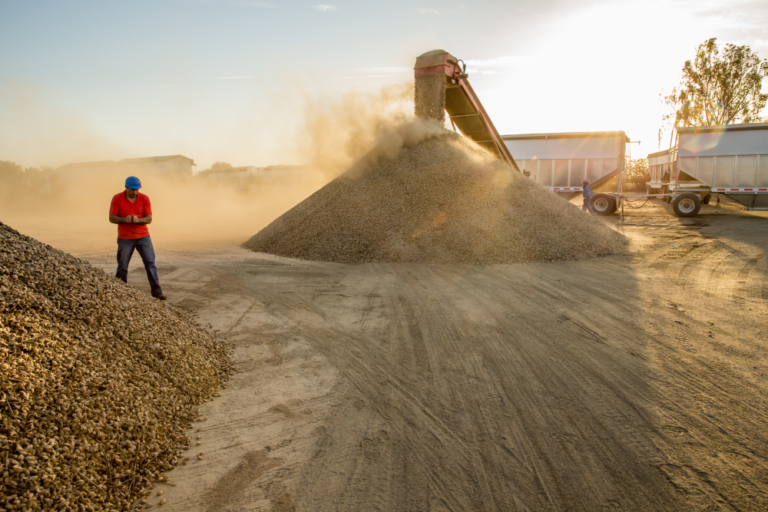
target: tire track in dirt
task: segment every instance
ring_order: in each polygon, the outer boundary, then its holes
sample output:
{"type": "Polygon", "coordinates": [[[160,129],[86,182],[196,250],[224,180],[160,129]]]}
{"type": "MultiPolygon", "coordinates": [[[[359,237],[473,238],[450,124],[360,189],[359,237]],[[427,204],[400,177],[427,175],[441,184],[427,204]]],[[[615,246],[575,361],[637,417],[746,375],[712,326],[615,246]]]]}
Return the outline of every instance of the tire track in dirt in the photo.
{"type": "MultiPolygon", "coordinates": [[[[464,379],[460,380],[459,391],[453,395],[460,397],[462,406],[458,413],[437,406],[441,401],[434,398],[418,402],[417,411],[425,413],[424,407],[431,407],[435,419],[443,418],[441,423],[447,426],[435,425],[428,414],[405,422],[405,425],[396,425],[394,430],[408,433],[408,437],[423,438],[425,428],[439,437],[453,430],[460,436],[469,453],[468,457],[459,457],[463,460],[470,460],[461,465],[470,468],[475,476],[465,475],[462,480],[472,482],[472,491],[465,489],[467,495],[475,494],[477,489],[486,488],[485,497],[477,498],[467,502],[465,497],[456,503],[456,479],[453,484],[454,492],[450,495],[436,496],[451,509],[460,509],[469,507],[495,510],[498,497],[500,503],[515,502],[511,497],[515,492],[506,484],[497,479],[498,469],[508,465],[508,455],[501,458],[493,453],[508,453],[502,449],[486,449],[491,436],[498,437],[494,434],[499,424],[503,424],[505,419],[496,419],[498,404],[478,403],[477,397],[485,397],[490,392],[484,382],[488,380],[488,359],[473,357],[466,357],[463,367],[464,379]],[[495,482],[489,483],[489,474],[494,474],[495,482]],[[431,429],[427,426],[430,422],[434,424],[431,429]],[[413,430],[413,425],[420,426],[417,430],[413,430]],[[488,482],[479,487],[479,482],[488,482]]],[[[549,440],[543,446],[529,450],[530,454],[525,457],[533,463],[522,472],[537,475],[540,489],[550,493],[560,485],[547,475],[553,471],[552,467],[538,466],[538,461],[552,459],[552,450],[558,450],[556,441],[549,440]]],[[[369,370],[362,379],[355,376],[353,372],[348,373],[350,380],[356,383],[363,381],[369,383],[376,380],[371,373],[388,364],[392,365],[393,361],[379,361],[379,357],[371,357],[371,347],[376,340],[365,340],[364,346],[369,347],[363,359],[355,362],[360,366],[367,365],[369,370]]],[[[397,375],[398,369],[394,368],[390,375],[400,381],[399,386],[391,382],[386,387],[396,390],[400,387],[409,386],[410,390],[420,396],[429,395],[425,388],[429,385],[422,378],[418,384],[413,376],[397,375]]],[[[387,401],[380,413],[388,420],[398,419],[396,415],[405,415],[407,411],[399,410],[408,400],[404,394],[394,397],[397,402],[387,401]]],[[[559,490],[545,502],[533,502],[528,505],[535,507],[557,507],[563,505],[562,499],[557,495],[573,495],[573,491],[559,490]]],[[[431,474],[434,489],[451,488],[442,481],[446,474],[446,465],[451,466],[455,461],[442,460],[439,466],[441,474],[431,474]]],[[[425,464],[429,459],[431,454],[450,449],[451,444],[443,442],[424,453],[424,446],[413,448],[421,451],[425,464]]],[[[459,319],[457,331],[461,334],[446,337],[455,344],[458,338],[474,336],[459,319]]],[[[525,434],[522,439],[539,443],[537,429],[527,425],[522,429],[525,434]]],[[[426,322],[429,326],[428,330],[436,329],[435,325],[442,325],[444,330],[451,327],[451,321],[446,322],[445,316],[440,315],[436,321],[426,322]]],[[[336,345],[343,344],[341,335],[337,333],[332,336],[321,336],[313,341],[323,344],[320,340],[333,337],[336,345]]],[[[352,354],[364,349],[363,345],[359,345],[357,339],[348,341],[356,350],[346,351],[352,354]]],[[[454,349],[463,356],[468,346],[474,347],[471,343],[467,345],[454,345],[454,349]]],[[[537,368],[542,366],[541,361],[526,362],[526,368],[537,368]]],[[[525,412],[519,416],[530,415],[538,408],[532,403],[525,412]]],[[[553,417],[548,420],[543,419],[536,423],[538,428],[543,424],[557,422],[553,417]]],[[[363,387],[359,388],[369,399],[377,394],[372,390],[367,393],[363,387]]],[[[548,370],[542,380],[551,379],[552,370],[548,370]]],[[[422,311],[421,319],[431,317],[430,312],[422,311]]],[[[335,353],[328,356],[334,360],[338,360],[339,354],[335,353]]],[[[488,337],[488,333],[481,332],[474,337],[488,337]]],[[[564,481],[573,477],[569,472],[567,478],[564,474],[560,479],[564,481]]],[[[603,497],[600,502],[607,502],[614,497],[603,497]]],[[[518,399],[520,394],[512,393],[513,400],[518,399]]],[[[457,316],[455,312],[450,312],[453,319],[457,316]]],[[[503,370],[497,369],[498,374],[504,374],[503,370]]],[[[438,353],[443,353],[442,346],[438,353]]],[[[603,427],[596,427],[595,432],[603,427]]],[[[540,338],[535,340],[541,342],[540,338]]]]}
{"type": "MultiPolygon", "coordinates": [[[[754,319],[758,311],[765,311],[765,303],[746,293],[745,282],[750,279],[758,290],[764,286],[766,273],[757,266],[766,248],[725,236],[712,243],[712,250],[698,251],[698,256],[688,261],[682,258],[665,271],[676,277],[678,285],[665,290],[665,297],[672,300],[673,308],[657,310],[657,320],[668,327],[656,342],[665,346],[667,355],[661,360],[666,382],[664,391],[658,401],[665,414],[676,416],[678,425],[685,425],[684,435],[660,432],[659,448],[677,462],[660,467],[680,467],[674,473],[665,470],[665,475],[678,486],[686,486],[688,495],[707,497],[693,500],[701,503],[719,503],[726,508],[743,509],[762,508],[767,502],[764,488],[754,487],[752,492],[742,492],[750,485],[737,483],[756,480],[745,476],[744,465],[724,463],[722,453],[746,450],[750,455],[748,474],[761,475],[757,482],[766,477],[766,454],[760,439],[766,439],[763,426],[767,419],[765,412],[765,380],[754,378],[765,368],[764,339],[759,338],[754,319]],[[737,432],[727,425],[739,424],[737,432]],[[681,268],[688,272],[681,279],[681,268]]],[[[664,302],[662,295],[655,295],[650,302],[664,302]]]]}

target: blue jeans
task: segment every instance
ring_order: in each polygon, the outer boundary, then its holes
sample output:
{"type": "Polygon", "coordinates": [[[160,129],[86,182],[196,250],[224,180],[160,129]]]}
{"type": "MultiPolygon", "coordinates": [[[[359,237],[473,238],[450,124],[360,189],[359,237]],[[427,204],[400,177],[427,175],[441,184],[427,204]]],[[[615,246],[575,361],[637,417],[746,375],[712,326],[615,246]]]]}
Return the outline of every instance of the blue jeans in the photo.
{"type": "Polygon", "coordinates": [[[593,196],[584,196],[583,199],[582,211],[589,211],[590,214],[594,215],[595,213],[591,204],[591,197],[593,196]]]}
{"type": "Polygon", "coordinates": [[[127,283],[128,269],[131,258],[135,248],[139,253],[143,262],[151,288],[151,295],[154,296],[161,294],[162,290],[159,283],[158,273],[155,264],[155,255],[150,235],[137,239],[117,239],[118,247],[117,257],[118,267],[116,277],[127,283]]]}

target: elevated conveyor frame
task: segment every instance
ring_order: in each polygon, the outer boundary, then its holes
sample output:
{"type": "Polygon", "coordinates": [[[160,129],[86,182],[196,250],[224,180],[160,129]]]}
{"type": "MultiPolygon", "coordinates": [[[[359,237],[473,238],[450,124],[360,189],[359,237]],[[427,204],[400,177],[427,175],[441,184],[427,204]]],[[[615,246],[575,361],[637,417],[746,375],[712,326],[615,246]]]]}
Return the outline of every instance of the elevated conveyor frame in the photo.
{"type": "Polygon", "coordinates": [[[444,113],[448,113],[452,125],[459,130],[462,134],[482,147],[517,171],[521,171],[495,127],[469,82],[465,63],[443,50],[433,50],[418,57],[414,69],[416,84],[416,116],[431,118],[444,122],[444,113]]]}

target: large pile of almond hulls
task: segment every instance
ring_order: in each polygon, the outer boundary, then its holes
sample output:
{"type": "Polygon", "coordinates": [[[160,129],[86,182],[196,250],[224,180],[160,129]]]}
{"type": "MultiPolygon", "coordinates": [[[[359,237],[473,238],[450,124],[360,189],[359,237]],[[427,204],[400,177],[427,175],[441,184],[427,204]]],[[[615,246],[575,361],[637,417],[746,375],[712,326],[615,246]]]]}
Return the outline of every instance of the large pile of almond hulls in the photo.
{"type": "Polygon", "coordinates": [[[7,510],[126,510],[175,464],[182,463],[181,452],[191,442],[185,431],[198,414],[195,406],[212,396],[233,370],[225,345],[182,310],[152,298],[76,258],[23,235],[0,222],[0,465],[0,508],[7,510]]]}
{"type": "MultiPolygon", "coordinates": [[[[386,262],[409,262],[451,264],[499,264],[577,260],[610,255],[626,251],[628,240],[622,235],[504,164],[466,138],[441,128],[418,142],[407,141],[399,151],[388,153],[386,140],[341,175],[277,219],[242,245],[247,249],[291,258],[348,263],[386,262]]],[[[401,130],[416,131],[420,123],[404,124],[401,130]]]]}

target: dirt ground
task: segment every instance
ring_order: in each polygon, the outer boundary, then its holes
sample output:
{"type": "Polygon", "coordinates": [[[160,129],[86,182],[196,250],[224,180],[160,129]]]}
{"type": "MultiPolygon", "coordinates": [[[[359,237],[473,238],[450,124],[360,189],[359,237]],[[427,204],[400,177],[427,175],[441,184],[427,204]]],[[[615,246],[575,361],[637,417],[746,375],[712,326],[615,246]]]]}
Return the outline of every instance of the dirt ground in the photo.
{"type": "MultiPolygon", "coordinates": [[[[679,220],[668,205],[659,202],[605,220],[632,240],[631,254],[579,262],[484,266],[393,264],[339,264],[296,261],[247,252],[234,243],[186,246],[155,241],[162,285],[171,302],[192,310],[234,344],[238,371],[221,396],[201,407],[206,419],[196,423],[188,463],[169,473],[169,483],[156,486],[168,501],[163,511],[325,511],[760,510],[768,510],[768,263],[768,218],[706,205],[698,217],[679,220]]],[[[13,227],[114,272],[113,240],[97,241],[8,220],[13,227]]],[[[129,284],[149,291],[138,256],[132,263],[129,284]]]]}

